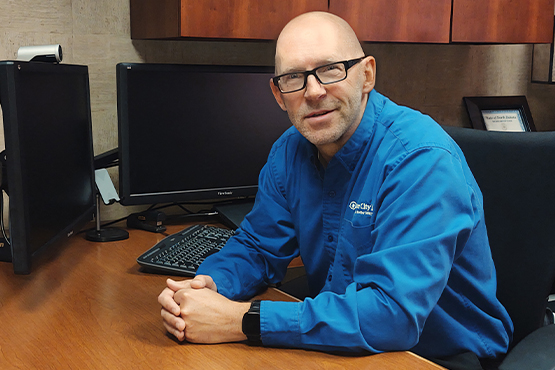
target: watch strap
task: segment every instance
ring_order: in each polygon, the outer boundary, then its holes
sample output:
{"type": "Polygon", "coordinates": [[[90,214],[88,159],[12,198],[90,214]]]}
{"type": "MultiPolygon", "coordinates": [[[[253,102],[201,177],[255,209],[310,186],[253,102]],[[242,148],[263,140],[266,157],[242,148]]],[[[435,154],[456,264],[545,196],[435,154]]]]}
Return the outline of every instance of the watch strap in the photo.
{"type": "Polygon", "coordinates": [[[261,300],[256,300],[251,302],[251,305],[249,309],[244,315],[242,321],[242,331],[247,337],[249,344],[258,345],[262,344],[261,338],[260,323],[260,310],[261,300]]]}

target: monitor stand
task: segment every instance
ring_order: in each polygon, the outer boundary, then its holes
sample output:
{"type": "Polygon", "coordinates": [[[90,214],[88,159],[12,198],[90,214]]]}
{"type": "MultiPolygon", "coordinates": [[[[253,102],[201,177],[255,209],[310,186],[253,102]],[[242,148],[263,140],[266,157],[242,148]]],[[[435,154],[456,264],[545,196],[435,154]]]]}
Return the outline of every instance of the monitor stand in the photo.
{"type": "Polygon", "coordinates": [[[252,209],[254,204],[254,199],[249,199],[249,200],[219,205],[215,205],[214,208],[217,212],[222,222],[227,226],[233,229],[237,229],[244,218],[252,209]]]}
{"type": "Polygon", "coordinates": [[[100,223],[100,195],[97,191],[96,200],[96,212],[95,216],[96,220],[96,228],[87,232],[85,238],[90,241],[99,242],[108,242],[113,241],[124,240],[129,238],[129,233],[125,230],[118,228],[109,227],[105,228],[101,228],[100,223]]]}

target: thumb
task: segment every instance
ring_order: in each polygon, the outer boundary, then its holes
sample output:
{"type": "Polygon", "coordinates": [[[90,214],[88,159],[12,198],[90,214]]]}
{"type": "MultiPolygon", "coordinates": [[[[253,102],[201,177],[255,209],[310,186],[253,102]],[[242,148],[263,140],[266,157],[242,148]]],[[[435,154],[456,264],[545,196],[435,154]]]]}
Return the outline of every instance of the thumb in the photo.
{"type": "Polygon", "coordinates": [[[211,277],[207,275],[198,275],[192,280],[191,281],[191,287],[196,289],[207,288],[217,292],[217,289],[216,285],[211,277]]]}
{"type": "Polygon", "coordinates": [[[178,290],[190,287],[190,280],[176,281],[170,278],[169,277],[166,281],[168,288],[174,291],[175,292],[179,291],[178,290]]]}

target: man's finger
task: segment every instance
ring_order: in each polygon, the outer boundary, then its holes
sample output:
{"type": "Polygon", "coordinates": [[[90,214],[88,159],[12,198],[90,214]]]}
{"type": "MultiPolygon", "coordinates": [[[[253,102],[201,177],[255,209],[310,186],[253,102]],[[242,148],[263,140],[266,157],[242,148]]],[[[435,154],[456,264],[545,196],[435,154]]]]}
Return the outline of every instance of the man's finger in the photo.
{"type": "Polygon", "coordinates": [[[179,316],[180,314],[180,309],[179,305],[175,302],[174,298],[175,292],[168,288],[165,288],[162,292],[158,297],[158,301],[161,306],[166,310],[171,313],[175,316],[179,316]]]}

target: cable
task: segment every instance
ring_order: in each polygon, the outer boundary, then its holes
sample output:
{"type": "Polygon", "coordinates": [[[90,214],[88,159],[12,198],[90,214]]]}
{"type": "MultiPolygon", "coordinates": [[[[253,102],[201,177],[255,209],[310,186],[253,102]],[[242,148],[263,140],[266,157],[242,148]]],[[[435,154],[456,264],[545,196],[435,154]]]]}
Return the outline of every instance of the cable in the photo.
{"type": "Polygon", "coordinates": [[[11,246],[11,242],[6,233],[4,222],[4,197],[5,187],[7,190],[7,182],[5,178],[6,158],[6,150],[2,150],[0,153],[0,227],[2,234],[3,238],[5,239],[7,244],[11,246]]]}
{"type": "Polygon", "coordinates": [[[187,218],[192,217],[200,217],[217,216],[219,213],[215,211],[211,212],[209,211],[205,211],[203,212],[193,213],[180,215],[176,215],[168,216],[169,221],[170,220],[175,220],[187,218]]]}
{"type": "MultiPolygon", "coordinates": [[[[168,216],[167,220],[175,220],[192,217],[200,217],[217,216],[219,212],[213,211],[202,211],[195,213],[190,212],[192,211],[186,210],[191,213],[180,215],[174,215],[168,216]]],[[[107,222],[100,227],[101,229],[108,226],[112,225],[125,220],[129,217],[126,216],[119,219],[107,222]]],[[[157,210],[163,208],[175,205],[175,204],[154,208],[151,207],[147,210],[153,210],[153,209],[157,210]]],[[[97,228],[92,226],[92,228],[84,229],[78,233],[83,233],[97,228]]]]}
{"type": "MultiPolygon", "coordinates": [[[[127,216],[121,218],[116,220],[110,221],[100,226],[101,230],[104,227],[106,227],[119,222],[123,221],[127,219],[127,216]]],[[[81,231],[78,232],[81,233],[87,232],[91,230],[96,230],[96,227],[92,227],[90,228],[81,230],[81,231]]]]}
{"type": "Polygon", "coordinates": [[[3,189],[1,190],[0,191],[0,226],[2,233],[3,238],[5,239],[7,244],[11,246],[11,242],[6,233],[4,222],[4,193],[3,189]]]}
{"type": "Polygon", "coordinates": [[[255,199],[252,197],[240,197],[240,198],[229,200],[204,201],[177,202],[166,204],[156,207],[156,204],[150,206],[148,210],[154,209],[155,210],[176,206],[181,208],[189,212],[194,213],[181,207],[184,205],[215,205],[228,204],[233,203],[237,201],[242,201],[251,199],[255,199]]]}

